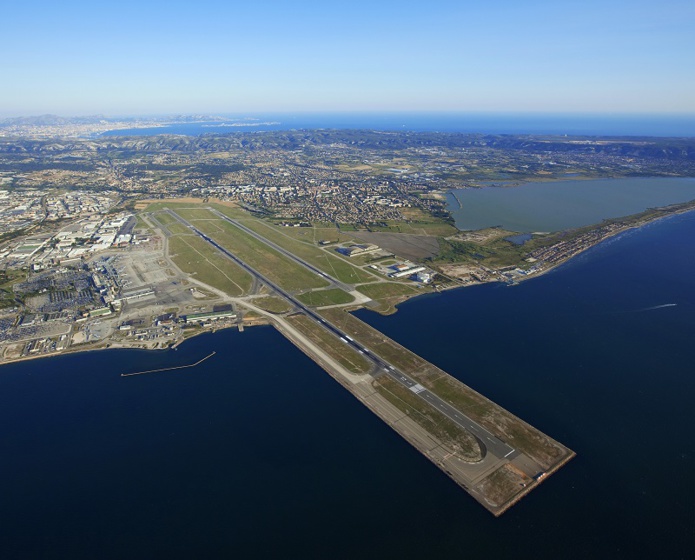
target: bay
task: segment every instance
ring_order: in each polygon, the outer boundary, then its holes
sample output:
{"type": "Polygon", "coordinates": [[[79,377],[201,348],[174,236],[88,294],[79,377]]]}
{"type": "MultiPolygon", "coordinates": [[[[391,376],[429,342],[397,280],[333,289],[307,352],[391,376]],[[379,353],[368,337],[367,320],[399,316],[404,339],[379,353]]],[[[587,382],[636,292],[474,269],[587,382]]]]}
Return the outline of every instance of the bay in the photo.
{"type": "Polygon", "coordinates": [[[599,223],[603,220],[635,214],[651,208],[666,206],[695,199],[695,178],[690,177],[678,178],[651,177],[637,178],[574,180],[528,183],[517,186],[458,189],[447,195],[448,207],[458,228],[464,230],[474,230],[497,226],[516,232],[552,232],[599,223]]]}
{"type": "Polygon", "coordinates": [[[250,115],[221,115],[226,121],[169,124],[161,127],[125,129],[106,132],[103,136],[145,136],[161,134],[196,135],[304,129],[358,129],[392,131],[475,133],[492,134],[527,134],[682,137],[695,136],[695,115],[629,115],[527,113],[395,112],[354,112],[350,113],[269,113],[250,115]],[[219,126],[242,122],[243,127],[219,126]]]}
{"type": "Polygon", "coordinates": [[[185,342],[177,351],[106,350],[13,364],[0,368],[0,550],[5,558],[394,558],[483,557],[593,558],[686,557],[695,544],[692,528],[695,455],[693,404],[695,396],[693,299],[695,214],[675,216],[613,238],[546,275],[512,287],[485,285],[410,300],[389,318],[362,311],[357,315],[578,452],[577,458],[497,520],[271,328],[263,327],[204,335],[185,342]],[[191,363],[216,350],[217,354],[198,368],[121,379],[120,373],[191,363]]]}

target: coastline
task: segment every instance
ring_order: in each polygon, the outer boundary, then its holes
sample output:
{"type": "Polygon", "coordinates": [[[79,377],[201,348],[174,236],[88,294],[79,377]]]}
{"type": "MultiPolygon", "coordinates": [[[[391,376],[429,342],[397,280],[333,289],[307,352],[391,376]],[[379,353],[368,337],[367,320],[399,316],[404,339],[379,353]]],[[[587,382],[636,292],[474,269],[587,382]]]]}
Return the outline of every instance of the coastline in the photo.
{"type": "MultiPolygon", "coordinates": [[[[544,261],[539,269],[530,274],[516,278],[512,281],[504,280],[498,277],[486,282],[476,281],[471,281],[464,284],[440,286],[437,291],[442,291],[498,282],[514,285],[542,276],[609,239],[613,238],[627,231],[640,228],[667,218],[695,211],[695,200],[659,208],[650,209],[638,214],[607,220],[600,224],[563,232],[556,232],[556,235],[566,234],[575,236],[592,234],[598,232],[603,228],[612,225],[619,226],[601,234],[600,238],[591,241],[579,249],[570,252],[555,261],[550,262],[544,261]]],[[[458,278],[443,274],[456,282],[460,282],[458,278]]],[[[491,269],[497,276],[501,269],[491,269]]],[[[406,297],[403,301],[410,299],[406,297]]]]}
{"type": "MultiPolygon", "coordinates": [[[[661,208],[650,209],[640,214],[606,221],[602,224],[576,230],[587,233],[595,232],[609,224],[618,226],[580,249],[566,255],[554,262],[546,263],[534,273],[516,278],[512,281],[500,278],[499,270],[492,269],[495,273],[494,278],[487,282],[473,281],[462,284],[460,279],[449,277],[452,281],[449,285],[435,287],[435,293],[492,283],[505,283],[511,286],[543,276],[592,248],[627,231],[640,228],[667,218],[695,211],[695,200],[688,202],[661,208]],[[642,217],[646,213],[648,217],[642,217]]],[[[43,354],[24,356],[12,359],[0,358],[0,366],[30,360],[55,357],[73,353],[88,352],[111,349],[124,349],[154,351],[174,349],[187,340],[199,335],[237,327],[236,325],[206,329],[172,341],[168,346],[162,347],[155,346],[149,347],[140,343],[131,345],[120,343],[110,343],[107,339],[91,345],[70,346],[64,350],[43,354]]],[[[353,311],[363,308],[385,316],[397,313],[399,304],[426,294],[418,294],[411,296],[404,296],[387,310],[383,311],[362,306],[346,305],[345,310],[353,311]]],[[[272,324],[272,321],[260,322],[255,318],[243,326],[248,327],[260,324],[272,324]]]]}

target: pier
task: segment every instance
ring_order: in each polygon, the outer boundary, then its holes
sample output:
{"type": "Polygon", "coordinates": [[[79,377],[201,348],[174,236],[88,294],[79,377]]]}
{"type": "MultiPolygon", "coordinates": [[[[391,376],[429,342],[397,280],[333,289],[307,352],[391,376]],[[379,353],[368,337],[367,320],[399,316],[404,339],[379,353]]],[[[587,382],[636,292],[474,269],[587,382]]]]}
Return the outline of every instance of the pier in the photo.
{"type": "Polygon", "coordinates": [[[190,368],[195,367],[199,365],[207,360],[216,354],[214,350],[213,352],[195,363],[181,366],[169,367],[130,373],[125,373],[121,374],[121,377],[125,377],[132,376],[141,375],[160,372],[177,370],[190,368]]]}

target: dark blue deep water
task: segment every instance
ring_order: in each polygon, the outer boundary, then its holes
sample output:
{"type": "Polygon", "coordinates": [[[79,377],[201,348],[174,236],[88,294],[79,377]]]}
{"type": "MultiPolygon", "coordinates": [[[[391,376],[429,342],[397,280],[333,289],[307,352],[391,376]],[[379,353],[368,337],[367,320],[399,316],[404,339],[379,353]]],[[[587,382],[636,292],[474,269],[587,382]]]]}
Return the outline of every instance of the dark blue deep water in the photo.
{"type": "Polygon", "coordinates": [[[363,318],[575,450],[579,456],[498,520],[488,513],[270,327],[221,332],[188,341],[175,352],[102,351],[15,364],[0,368],[0,557],[13,559],[178,558],[690,558],[695,544],[695,289],[695,213],[667,219],[608,241],[549,274],[514,287],[485,285],[412,300],[390,318],[360,311],[363,318]],[[214,350],[218,354],[196,369],[126,378],[119,373],[194,362],[214,350]]]}

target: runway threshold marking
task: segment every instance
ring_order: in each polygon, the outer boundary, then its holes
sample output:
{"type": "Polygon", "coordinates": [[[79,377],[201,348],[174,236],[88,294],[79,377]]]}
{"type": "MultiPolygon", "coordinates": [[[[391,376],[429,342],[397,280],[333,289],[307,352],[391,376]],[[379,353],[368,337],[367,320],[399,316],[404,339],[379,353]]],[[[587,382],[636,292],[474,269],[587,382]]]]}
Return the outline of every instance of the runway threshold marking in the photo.
{"type": "Polygon", "coordinates": [[[412,386],[408,389],[416,394],[418,394],[425,390],[425,389],[426,388],[419,384],[416,384],[412,386]]]}

